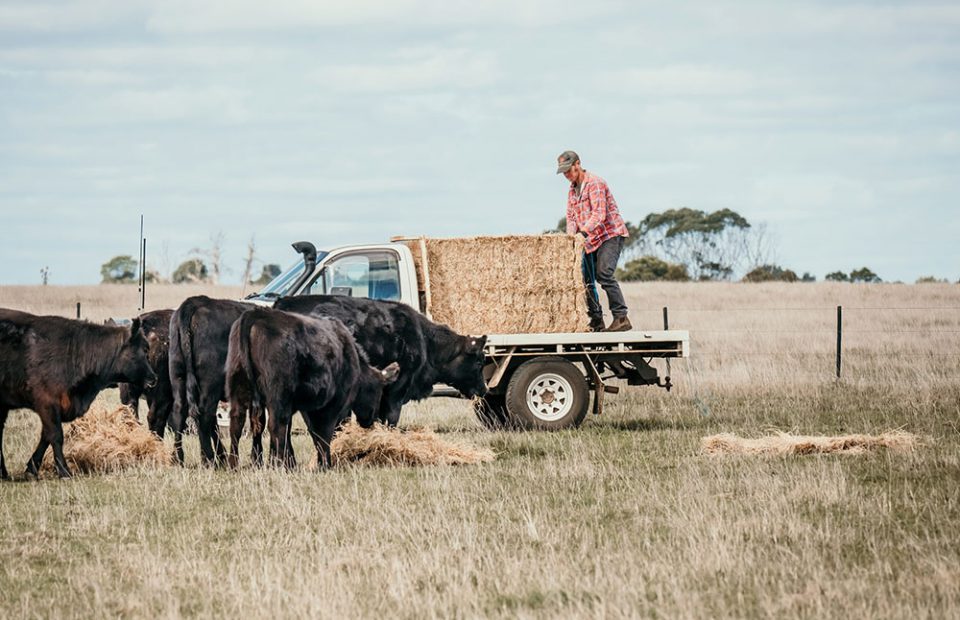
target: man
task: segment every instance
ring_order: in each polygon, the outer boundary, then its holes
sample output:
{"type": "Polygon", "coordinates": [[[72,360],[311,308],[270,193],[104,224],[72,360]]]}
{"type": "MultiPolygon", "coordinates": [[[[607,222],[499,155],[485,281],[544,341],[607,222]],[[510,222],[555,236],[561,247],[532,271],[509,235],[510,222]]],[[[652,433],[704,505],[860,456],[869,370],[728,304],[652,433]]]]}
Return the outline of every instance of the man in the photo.
{"type": "Polygon", "coordinates": [[[584,251],[583,272],[591,331],[629,331],[632,327],[627,316],[628,311],[620,286],[613,276],[626,238],[629,234],[608,186],[604,180],[582,168],[579,156],[574,151],[565,151],[558,158],[557,174],[563,174],[571,184],[568,193],[566,212],[566,229],[568,234],[581,234],[584,238],[584,251]],[[596,288],[596,282],[600,283],[607,296],[613,320],[609,326],[604,327],[603,313],[596,288]]]}

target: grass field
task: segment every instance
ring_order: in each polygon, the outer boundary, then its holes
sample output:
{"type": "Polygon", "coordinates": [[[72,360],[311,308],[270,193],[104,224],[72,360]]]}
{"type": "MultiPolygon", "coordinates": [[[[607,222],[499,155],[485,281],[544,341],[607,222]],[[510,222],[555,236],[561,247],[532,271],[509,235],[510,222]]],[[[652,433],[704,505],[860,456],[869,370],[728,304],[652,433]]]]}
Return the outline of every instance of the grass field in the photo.
{"type": "MultiPolygon", "coordinates": [[[[21,481],[19,474],[39,435],[38,417],[30,411],[12,412],[5,435],[6,460],[19,481],[0,483],[0,617],[404,617],[813,617],[958,617],[960,607],[960,285],[852,285],[820,283],[811,285],[667,284],[626,286],[635,326],[650,329],[662,326],[661,306],[669,306],[671,327],[691,330],[692,358],[673,362],[674,391],[634,387],[606,400],[606,411],[577,430],[553,433],[490,433],[477,425],[467,402],[439,399],[405,407],[401,425],[426,425],[453,440],[493,447],[499,458],[482,466],[390,469],[346,467],[327,472],[262,470],[214,471],[199,467],[195,439],[188,438],[188,467],[59,480],[21,481]],[[897,428],[922,436],[914,452],[792,457],[705,456],[700,450],[701,437],[726,431],[755,437],[775,429],[811,434],[873,433],[897,428]],[[844,379],[835,380],[836,305],[844,306],[844,379]]],[[[71,316],[79,299],[86,317],[128,316],[136,306],[135,288],[0,287],[0,306],[71,316]]],[[[199,289],[154,287],[147,307],[171,306],[199,289]]],[[[305,435],[293,438],[301,464],[312,455],[305,435]]],[[[116,403],[116,392],[106,391],[100,402],[116,403]]],[[[219,289],[213,294],[236,297],[237,290],[219,289]]]]}

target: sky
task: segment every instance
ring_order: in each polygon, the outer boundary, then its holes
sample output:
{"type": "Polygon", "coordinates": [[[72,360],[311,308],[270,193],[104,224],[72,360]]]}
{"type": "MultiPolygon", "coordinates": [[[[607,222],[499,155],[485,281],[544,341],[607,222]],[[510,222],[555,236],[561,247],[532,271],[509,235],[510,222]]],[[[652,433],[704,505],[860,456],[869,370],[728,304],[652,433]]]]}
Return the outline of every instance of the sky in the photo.
{"type": "Polygon", "coordinates": [[[638,223],[646,214],[673,208],[733,209],[769,233],[778,265],[818,276],[867,266],[885,280],[912,282],[919,277],[960,278],[960,4],[916,2],[731,2],[371,0],[89,1],[0,0],[0,284],[36,284],[47,265],[51,284],[97,283],[102,263],[119,254],[139,255],[140,215],[144,217],[149,266],[164,274],[222,234],[226,283],[239,282],[248,244],[253,238],[260,263],[294,263],[293,241],[310,240],[320,248],[387,240],[394,235],[462,236],[539,233],[564,215],[567,182],[554,171],[561,150],[577,150],[585,168],[607,180],[625,219],[638,223]]]}

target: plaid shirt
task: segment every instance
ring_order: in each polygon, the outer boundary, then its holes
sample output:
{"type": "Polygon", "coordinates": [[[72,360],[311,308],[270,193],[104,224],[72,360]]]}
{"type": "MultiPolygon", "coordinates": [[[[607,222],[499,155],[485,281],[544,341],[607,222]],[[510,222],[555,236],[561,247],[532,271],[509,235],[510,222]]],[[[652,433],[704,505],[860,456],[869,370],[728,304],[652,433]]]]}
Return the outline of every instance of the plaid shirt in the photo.
{"type": "Polygon", "coordinates": [[[619,236],[630,236],[627,228],[619,212],[614,198],[605,180],[591,173],[585,171],[585,177],[582,184],[581,194],[577,196],[575,185],[571,184],[568,194],[566,213],[566,229],[568,234],[575,234],[580,231],[587,233],[584,250],[587,254],[597,250],[601,244],[611,238],[619,236]]]}

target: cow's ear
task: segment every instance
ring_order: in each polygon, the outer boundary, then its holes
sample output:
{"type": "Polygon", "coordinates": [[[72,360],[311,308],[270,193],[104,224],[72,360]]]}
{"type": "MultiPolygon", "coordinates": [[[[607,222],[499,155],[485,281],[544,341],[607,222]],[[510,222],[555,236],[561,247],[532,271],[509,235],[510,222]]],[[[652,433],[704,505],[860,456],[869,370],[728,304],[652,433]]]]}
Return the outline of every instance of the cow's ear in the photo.
{"type": "Polygon", "coordinates": [[[139,317],[132,319],[131,328],[131,339],[143,336],[141,328],[141,322],[139,317]]]}
{"type": "Polygon", "coordinates": [[[397,362],[393,362],[382,370],[379,371],[382,381],[385,385],[392,384],[399,377],[400,367],[397,362]]]}
{"type": "Polygon", "coordinates": [[[477,338],[472,338],[471,342],[476,349],[481,350],[484,348],[488,337],[484,335],[477,338]]]}

